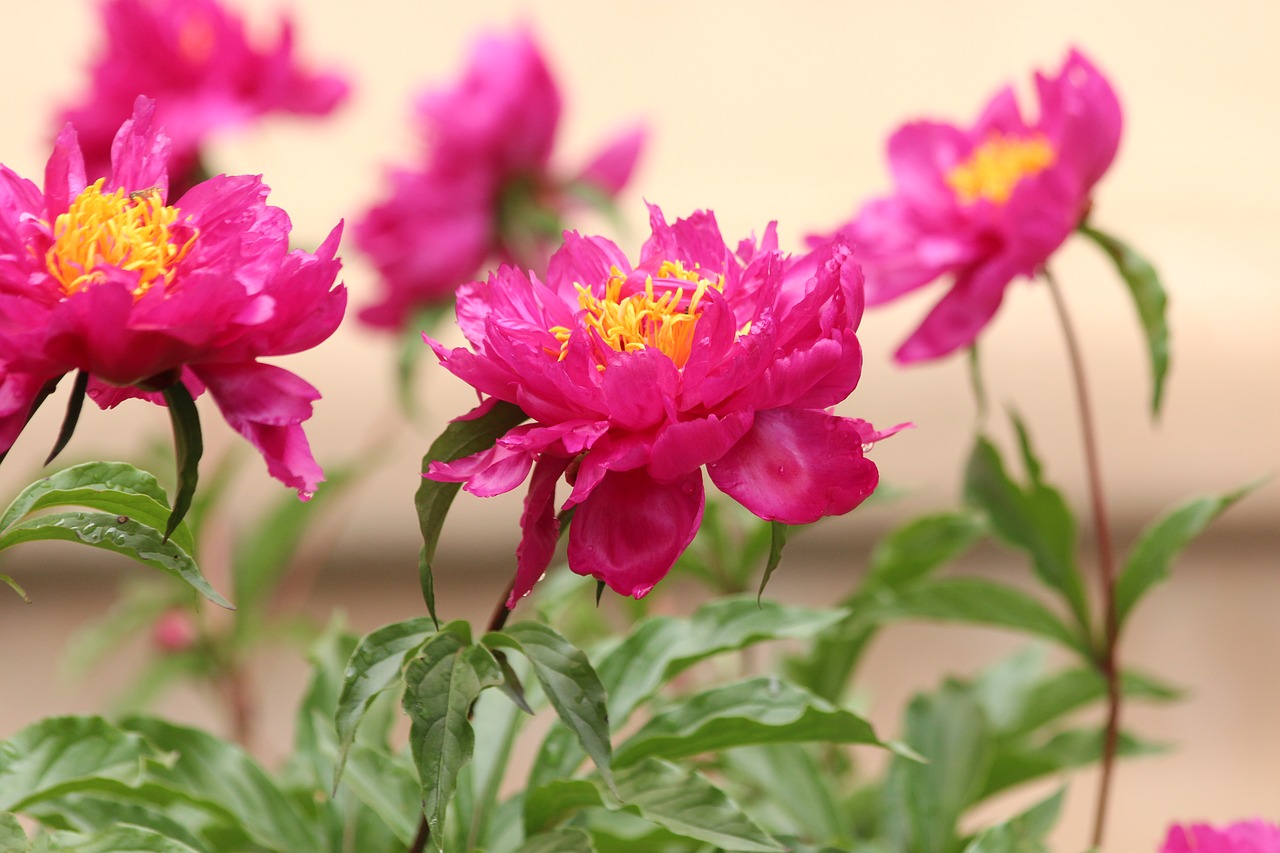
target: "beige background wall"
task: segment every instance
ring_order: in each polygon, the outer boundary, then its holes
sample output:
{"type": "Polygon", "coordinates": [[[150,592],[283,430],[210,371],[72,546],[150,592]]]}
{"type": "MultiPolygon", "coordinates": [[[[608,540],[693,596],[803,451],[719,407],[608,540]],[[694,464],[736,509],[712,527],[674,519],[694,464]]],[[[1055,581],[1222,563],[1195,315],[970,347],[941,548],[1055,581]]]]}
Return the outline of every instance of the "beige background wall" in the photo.
{"type": "MultiPolygon", "coordinates": [[[[303,242],[316,240],[340,217],[353,221],[383,190],[381,169],[410,158],[409,100],[425,83],[453,78],[477,29],[529,22],[547,49],[566,95],[559,162],[573,168],[615,127],[639,118],[650,121],[654,134],[623,208],[633,229],[621,242],[632,253],[642,238],[642,195],[673,215],[714,208],[728,238],[736,239],[776,218],[786,248],[849,215],[863,198],[888,188],[882,141],[898,123],[918,115],[969,121],[997,86],[1008,79],[1030,97],[1030,71],[1056,69],[1069,45],[1082,47],[1111,78],[1125,105],[1127,124],[1119,157],[1097,192],[1096,222],[1130,240],[1157,263],[1170,293],[1174,359],[1164,418],[1149,425],[1145,353],[1123,287],[1087,245],[1069,244],[1055,263],[1083,337],[1100,420],[1107,484],[1123,538],[1154,513],[1192,493],[1227,489],[1280,469],[1280,286],[1276,270],[1280,56],[1274,45],[1280,18],[1273,4],[960,3],[530,2],[310,2],[295,3],[304,55],[346,68],[356,80],[355,99],[328,124],[280,120],[218,140],[214,160],[225,171],[263,173],[303,242]]],[[[1280,815],[1280,746],[1274,718],[1280,699],[1276,675],[1280,490],[1273,482],[1232,512],[1174,585],[1144,612],[1134,640],[1134,658],[1200,689],[1191,703],[1160,718],[1161,733],[1190,746],[1156,770],[1122,774],[1115,850],[1149,850],[1169,816],[1280,815]]],[[[416,526],[411,503],[420,455],[445,418],[465,409],[472,397],[448,375],[423,371],[424,423],[407,427],[396,416],[389,380],[394,344],[351,324],[320,349],[287,362],[326,395],[307,429],[321,463],[337,466],[374,443],[387,449],[384,463],[330,527],[334,541],[323,557],[336,590],[361,570],[398,579],[382,610],[372,581],[312,599],[314,610],[342,600],[368,628],[413,608],[416,526]]],[[[813,532],[805,565],[791,565],[791,594],[813,600],[830,580],[817,571],[856,564],[868,538],[895,517],[952,501],[975,419],[961,359],[904,371],[890,366],[887,356],[941,291],[935,289],[867,315],[861,334],[868,360],[862,385],[840,411],[886,425],[910,419],[919,427],[875,449],[884,478],[907,494],[894,508],[858,513],[813,532]]],[[[78,87],[96,35],[88,2],[47,0],[0,9],[7,47],[0,54],[0,161],[31,178],[42,173],[53,105],[78,87]]],[[[1060,337],[1042,287],[1017,284],[983,342],[992,402],[1017,405],[1038,438],[1049,471],[1079,507],[1084,483],[1060,337]]],[[[58,643],[70,624],[95,612],[95,602],[63,593],[45,577],[80,578],[81,553],[37,545],[0,565],[45,592],[28,608],[0,591],[0,735],[46,713],[90,708],[96,694],[53,682],[49,667],[19,669],[12,650],[58,643]]],[[[466,595],[506,569],[516,538],[513,499],[463,500],[442,549],[460,574],[440,578],[442,594],[466,595]]],[[[122,457],[165,432],[161,412],[138,404],[113,413],[87,411],[70,455],[122,457]]],[[[60,412],[53,402],[0,470],[0,496],[30,481],[60,412]]],[[[346,281],[357,306],[374,294],[370,269],[348,244],[346,281]]],[[[246,515],[277,489],[254,459],[242,478],[246,515]]],[[[1062,838],[1080,847],[1089,794],[1080,785],[1062,838]]],[[[231,440],[209,406],[205,424],[213,458],[231,440]]],[[[886,695],[903,695],[901,658],[883,665],[886,695]]],[[[912,661],[934,655],[927,630],[920,645],[899,648],[912,661]]],[[[964,668],[995,653],[980,638],[964,668]]],[[[273,4],[262,3],[249,14],[267,25],[273,4]]],[[[459,604],[478,617],[488,605],[459,604]]]]}

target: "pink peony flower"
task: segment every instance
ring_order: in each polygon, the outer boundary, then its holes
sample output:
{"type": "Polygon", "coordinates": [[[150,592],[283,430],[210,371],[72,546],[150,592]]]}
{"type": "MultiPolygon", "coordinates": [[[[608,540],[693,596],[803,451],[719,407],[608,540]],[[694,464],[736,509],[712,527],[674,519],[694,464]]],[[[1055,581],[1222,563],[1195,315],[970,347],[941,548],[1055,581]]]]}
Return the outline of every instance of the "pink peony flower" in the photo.
{"type": "Polygon", "coordinates": [[[427,337],[442,365],[487,397],[471,418],[501,400],[519,405],[533,420],[509,431],[493,448],[448,464],[432,463],[427,477],[459,483],[481,497],[507,492],[529,477],[511,606],[534,586],[552,557],[558,535],[555,487],[562,475],[572,488],[560,508],[574,510],[567,544],[570,569],[603,581],[620,594],[643,597],[663,578],[698,530],[704,506],[703,466],[716,486],[761,518],[797,525],[848,512],[874,491],[879,474],[863,450],[884,436],[864,421],[833,415],[826,410],[846,398],[858,383],[862,360],[856,333],[863,306],[861,274],[846,247],[832,242],[788,270],[771,224],[759,247],[745,240],[736,254],[725,246],[713,214],[703,211],[669,226],[658,207],[650,207],[652,232],[634,268],[611,241],[568,232],[549,265],[546,281],[506,266],[458,291],[457,318],[472,347],[449,350],[427,337]]]}
{"type": "Polygon", "coordinates": [[[1035,124],[1022,118],[1011,88],[1000,90],[969,130],[942,122],[919,121],[902,126],[889,140],[888,153],[896,193],[870,202],[839,233],[842,240],[855,247],[865,272],[868,304],[884,303],[946,275],[953,277],[950,289],[896,352],[897,361],[906,363],[941,357],[972,343],[999,307],[1006,287],[1016,276],[1033,276],[1087,215],[1092,189],[1116,154],[1121,130],[1121,106],[1108,82],[1083,55],[1073,49],[1057,77],[1036,76],[1040,110],[1035,124]]]}
{"type": "Polygon", "coordinates": [[[1280,853],[1280,826],[1260,819],[1236,822],[1220,830],[1202,822],[1185,826],[1174,824],[1169,830],[1160,853],[1280,853]]]}
{"type": "Polygon", "coordinates": [[[262,453],[271,475],[306,495],[323,479],[300,425],[309,415],[319,392],[294,374],[257,359],[307,350],[327,338],[339,325],[347,302],[343,286],[333,287],[341,263],[334,258],[342,230],[339,223],[314,254],[289,248],[290,220],[283,210],[265,204],[268,189],[257,176],[219,176],[201,183],[170,205],[166,173],[169,139],[153,125],[156,104],[142,97],[115,139],[111,174],[89,183],[74,128],[64,128],[46,166],[44,190],[0,165],[0,454],[9,449],[51,382],[74,370],[90,374],[89,396],[105,409],[134,396],[160,402],[160,390],[181,380],[194,396],[207,388],[228,422],[262,453]]]}
{"type": "Polygon", "coordinates": [[[275,42],[262,48],[249,44],[243,21],[214,0],[102,0],[100,9],[107,38],[105,50],[91,67],[91,88],[59,117],[77,128],[89,178],[105,177],[110,171],[112,141],[121,123],[130,116],[135,98],[142,94],[157,101],[157,123],[166,129],[172,140],[171,172],[176,193],[194,183],[205,139],[212,131],[244,124],[272,111],[316,116],[328,114],[347,96],[349,85],[340,75],[303,70],[293,54],[293,24],[283,15],[275,42]]]}
{"type": "Polygon", "coordinates": [[[550,164],[561,107],[561,96],[544,59],[529,33],[521,31],[507,37],[488,35],[477,40],[465,76],[452,88],[429,91],[418,101],[418,120],[428,147],[421,166],[390,172],[391,194],[373,207],[356,227],[356,243],[370,257],[380,273],[385,292],[381,301],[360,311],[361,320],[375,327],[401,328],[416,310],[450,301],[457,286],[473,279],[490,259],[540,269],[561,235],[560,217],[589,195],[613,197],[625,186],[635,166],[645,135],[639,127],[613,140],[583,169],[570,178],[551,171],[550,164]]]}

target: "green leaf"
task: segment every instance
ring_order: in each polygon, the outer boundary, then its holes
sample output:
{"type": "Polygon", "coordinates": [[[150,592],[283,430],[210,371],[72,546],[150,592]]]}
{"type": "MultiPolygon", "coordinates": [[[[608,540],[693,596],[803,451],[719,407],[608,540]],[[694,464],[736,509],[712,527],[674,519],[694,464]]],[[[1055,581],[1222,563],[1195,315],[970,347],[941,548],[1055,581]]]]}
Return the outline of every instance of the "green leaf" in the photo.
{"type": "Polygon", "coordinates": [[[680,836],[699,840],[727,850],[771,852],[785,850],[746,815],[719,789],[699,774],[656,759],[647,759],[617,772],[618,800],[635,809],[640,816],[680,836]]]}
{"type": "Polygon", "coordinates": [[[894,594],[924,580],[937,569],[955,559],[972,547],[986,531],[986,523],[980,514],[969,510],[928,515],[910,521],[887,534],[872,552],[867,573],[857,591],[844,602],[847,612],[839,623],[818,635],[805,656],[787,661],[787,671],[797,682],[829,701],[837,702],[844,692],[867,645],[880,626],[875,620],[868,618],[878,598],[894,594]]]}
{"type": "Polygon", "coordinates": [[[199,849],[150,829],[133,826],[121,825],[102,829],[87,835],[68,832],[57,832],[39,839],[32,853],[108,853],[204,853],[199,849]]]}
{"type": "Polygon", "coordinates": [[[122,554],[144,564],[160,570],[186,583],[211,602],[228,609],[235,608],[208,584],[191,556],[171,539],[166,541],[160,531],[132,518],[102,512],[65,512],[31,518],[11,526],[0,538],[0,550],[25,542],[47,540],[60,540],[76,542],[122,554]]]}
{"type": "Polygon", "coordinates": [[[904,741],[929,762],[924,764],[901,757],[892,760],[884,785],[883,800],[887,833],[895,850],[946,851],[954,848],[959,818],[981,789],[990,759],[988,727],[982,708],[968,689],[950,681],[936,693],[917,695],[908,706],[904,741]]]}
{"type": "Polygon", "coordinates": [[[198,464],[203,452],[203,443],[198,412],[193,397],[180,379],[163,390],[162,394],[168,407],[173,431],[175,454],[177,466],[177,485],[172,512],[165,529],[164,537],[167,541],[190,507],[198,479],[198,464]]]}
{"type": "Polygon", "coordinates": [[[597,853],[587,832],[579,829],[563,829],[540,834],[527,839],[514,853],[597,853]]]}
{"type": "MultiPolygon", "coordinates": [[[[993,754],[986,780],[974,802],[986,799],[1012,787],[1100,761],[1102,754],[1103,732],[1100,728],[1066,730],[1041,743],[1030,742],[1025,739],[1000,744],[993,754]]],[[[1142,740],[1122,731],[1118,739],[1116,756],[1127,757],[1158,754],[1167,750],[1164,745],[1142,740]]]]}
{"type": "MultiPolygon", "coordinates": [[[[608,696],[609,723],[616,729],[622,725],[641,702],[656,692],[667,681],[698,662],[717,655],[733,652],[764,641],[779,639],[804,639],[814,636],[841,618],[841,612],[789,606],[766,600],[758,603],[754,596],[723,597],[699,608],[690,618],[656,617],[642,621],[628,636],[600,659],[595,669],[608,696]]],[[[570,733],[554,728],[545,740],[531,772],[531,786],[572,773],[583,758],[570,733]]]]}
{"type": "Polygon", "coordinates": [[[1116,582],[1115,599],[1117,626],[1122,626],[1133,607],[1148,590],[1168,577],[1172,562],[1184,548],[1224,511],[1255,488],[1255,483],[1226,494],[1196,499],[1177,508],[1159,519],[1145,530],[1130,554],[1116,582]]]}
{"type": "MultiPolygon", "coordinates": [[[[422,461],[421,471],[425,475],[432,461],[449,462],[492,448],[497,440],[529,417],[517,406],[503,401],[496,401],[482,416],[473,419],[452,421],[433,443],[422,461]]],[[[415,495],[415,505],[424,542],[420,557],[420,579],[424,600],[433,619],[437,621],[434,594],[433,563],[438,542],[448,510],[460,487],[459,483],[436,482],[424,476],[415,495]]]]}
{"type": "Polygon", "coordinates": [[[735,747],[758,744],[812,742],[883,745],[868,722],[852,712],[837,708],[824,700],[776,677],[762,677],[727,685],[718,686],[682,699],[672,707],[658,713],[618,747],[616,762],[619,767],[630,765],[649,756],[674,759],[735,747]]]}
{"type": "Polygon", "coordinates": [[[1062,594],[1080,625],[1088,630],[1089,620],[1082,579],[1075,558],[1075,520],[1061,494],[1040,479],[1040,468],[1020,423],[1015,419],[1021,438],[1030,481],[1026,489],[1013,482],[1006,472],[998,451],[985,437],[978,437],[966,468],[965,481],[965,499],[986,512],[997,536],[1009,545],[1025,550],[1032,558],[1037,574],[1046,585],[1062,594]]]}
{"type": "Polygon", "coordinates": [[[321,850],[320,829],[310,818],[302,804],[280,789],[260,765],[242,749],[205,732],[146,717],[132,717],[121,722],[121,729],[142,736],[169,755],[164,764],[148,763],[148,777],[163,786],[181,793],[193,803],[221,810],[233,817],[234,823],[259,844],[278,850],[321,850]]]}
{"type": "Polygon", "coordinates": [[[65,415],[53,448],[43,463],[47,466],[60,454],[72,437],[80,416],[89,381],[89,372],[80,369],[77,374],[72,391],[69,397],[65,415]]]}
{"type": "Polygon", "coordinates": [[[764,801],[790,819],[790,826],[807,838],[832,840],[853,836],[853,824],[845,806],[837,800],[839,792],[829,769],[824,770],[815,757],[817,750],[808,749],[801,744],[775,743],[727,750],[716,756],[727,778],[747,784],[754,795],[751,801],[764,801]]]}
{"type": "Polygon", "coordinates": [[[67,785],[91,778],[118,780],[127,784],[138,784],[143,776],[143,759],[158,757],[155,749],[141,736],[119,730],[99,717],[54,717],[42,720],[20,731],[0,745],[0,811],[23,811],[33,803],[58,795],[67,785]]]}
{"type": "Polygon", "coordinates": [[[0,850],[11,851],[11,853],[28,853],[31,849],[30,842],[21,826],[14,815],[10,813],[0,813],[0,850]]]}
{"type": "Polygon", "coordinates": [[[528,659],[542,688],[564,725],[575,734],[582,747],[595,764],[606,783],[612,787],[613,781],[611,770],[612,752],[606,694],[598,676],[584,653],[546,625],[534,622],[522,622],[507,627],[504,632],[490,632],[482,640],[491,647],[506,647],[518,651],[528,659]]]}
{"type": "MultiPolygon", "coordinates": [[[[0,517],[0,532],[5,531],[25,516],[38,510],[58,506],[80,506],[130,517],[159,530],[164,528],[170,513],[167,495],[154,476],[147,472],[122,462],[88,462],[62,470],[36,481],[22,490],[0,517]]],[[[169,537],[189,555],[195,555],[194,541],[186,524],[180,524],[169,537]]]]}
{"type": "Polygon", "coordinates": [[[1038,601],[1020,590],[1001,583],[978,578],[959,577],[939,579],[910,589],[878,605],[874,618],[881,620],[909,617],[979,624],[1015,630],[1050,639],[1087,657],[1090,653],[1087,642],[1038,601]]]}
{"type": "Polygon", "coordinates": [[[761,580],[757,595],[757,601],[761,598],[767,584],[780,562],[783,549],[786,543],[789,529],[787,525],[777,521],[770,522],[771,540],[769,555],[761,580]]]}
{"type": "Polygon", "coordinates": [[[474,746],[474,732],[468,718],[468,710],[484,688],[502,684],[501,669],[486,648],[469,644],[447,628],[429,639],[421,650],[421,655],[410,663],[405,675],[406,687],[403,706],[411,721],[410,742],[422,790],[423,810],[435,849],[441,850],[446,807],[455,789],[459,770],[471,760],[474,746]]]}
{"type": "Polygon", "coordinates": [[[1163,287],[1153,266],[1124,242],[1090,226],[1081,226],[1080,232],[1099,245],[1111,260],[1130,291],[1146,338],[1152,371],[1151,409],[1153,416],[1159,415],[1162,402],[1163,389],[1169,362],[1169,330],[1166,319],[1167,298],[1163,287]]]}
{"type": "Polygon", "coordinates": [[[616,797],[600,780],[558,780],[528,791],[525,806],[526,833],[532,834],[548,829],[582,808],[602,807],[612,811],[622,810],[641,817],[681,837],[694,839],[730,851],[758,851],[762,853],[785,850],[746,815],[719,789],[701,775],[653,758],[648,758],[616,772],[617,793],[616,797]]]}
{"type": "Polygon", "coordinates": [[[1059,789],[1056,793],[1015,817],[983,831],[964,849],[964,853],[1048,853],[1049,849],[1045,842],[1045,837],[1057,821],[1066,789],[1059,789]]]}
{"type": "Polygon", "coordinates": [[[853,600],[864,598],[881,589],[900,590],[923,579],[969,550],[988,530],[984,520],[976,513],[964,510],[926,515],[910,521],[892,531],[879,542],[871,554],[867,574],[853,600]]]}

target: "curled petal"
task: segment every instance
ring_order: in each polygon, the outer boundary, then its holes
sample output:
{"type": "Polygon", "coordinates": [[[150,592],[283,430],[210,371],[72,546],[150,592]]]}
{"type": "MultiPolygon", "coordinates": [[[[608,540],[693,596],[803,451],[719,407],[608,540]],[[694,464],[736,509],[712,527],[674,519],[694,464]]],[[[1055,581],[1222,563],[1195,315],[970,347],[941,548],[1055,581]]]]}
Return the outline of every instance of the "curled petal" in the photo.
{"type": "Polygon", "coordinates": [[[649,472],[658,481],[669,482],[719,458],[742,437],[751,426],[753,414],[749,411],[741,411],[718,417],[714,416],[672,424],[661,431],[653,444],[652,457],[649,463],[649,472]]]}
{"type": "Polygon", "coordinates": [[[876,466],[863,455],[863,430],[857,422],[816,410],[782,408],[757,413],[751,430],[720,459],[706,466],[715,485],[762,519],[792,524],[807,524],[824,517],[849,512],[873,492],[879,479],[876,466]]]}
{"type": "Polygon", "coordinates": [[[576,573],[601,580],[619,594],[641,599],[664,577],[694,537],[701,522],[704,504],[704,492],[700,469],[669,483],[659,483],[641,469],[623,472],[611,471],[596,486],[589,497],[577,507],[570,529],[568,565],[576,573]]]}
{"type": "Polygon", "coordinates": [[[313,492],[323,480],[323,472],[312,456],[308,442],[300,424],[312,415],[312,403],[321,396],[310,384],[286,370],[270,365],[249,362],[236,364],[211,364],[194,366],[193,370],[205,384],[229,425],[242,434],[262,455],[272,476],[306,496],[313,492]]]}

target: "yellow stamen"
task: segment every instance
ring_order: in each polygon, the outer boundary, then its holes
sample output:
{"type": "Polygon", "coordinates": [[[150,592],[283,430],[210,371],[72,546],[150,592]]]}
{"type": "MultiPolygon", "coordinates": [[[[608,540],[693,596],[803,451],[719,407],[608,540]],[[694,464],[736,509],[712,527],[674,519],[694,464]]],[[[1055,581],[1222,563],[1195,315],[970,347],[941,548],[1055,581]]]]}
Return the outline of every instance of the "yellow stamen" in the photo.
{"type": "Polygon", "coordinates": [[[159,280],[166,287],[172,283],[175,268],[189,253],[199,235],[195,228],[190,229],[190,236],[182,243],[175,242],[173,231],[181,216],[176,208],[162,204],[160,194],[154,190],[127,193],[123,188],[109,194],[102,194],[103,178],[81,192],[65,212],[57,217],[52,228],[53,242],[45,257],[47,270],[60,282],[64,296],[69,296],[102,279],[102,269],[108,267],[139,272],[139,279],[132,293],[139,298],[159,280]]]}
{"type": "MultiPolygon", "coordinates": [[[[603,299],[596,297],[588,287],[578,284],[579,303],[584,312],[580,318],[584,328],[594,331],[605,344],[616,352],[631,352],[653,347],[667,355],[678,368],[682,368],[691,354],[699,305],[709,288],[723,293],[724,277],[705,278],[699,269],[686,270],[680,261],[664,261],[656,274],[658,279],[690,282],[693,286],[691,291],[681,286],[673,287],[659,297],[655,297],[654,276],[646,277],[644,292],[623,297],[620,292],[627,277],[615,267],[605,286],[603,299]],[[689,301],[682,307],[686,295],[689,301]]],[[[560,326],[549,329],[560,343],[559,359],[565,358],[571,332],[569,328],[560,326]]]]}
{"type": "Polygon", "coordinates": [[[1018,137],[994,133],[975,149],[969,158],[951,169],[945,180],[963,204],[970,204],[982,198],[1000,205],[1007,201],[1020,181],[1039,173],[1054,163],[1056,154],[1049,142],[1040,134],[1018,137]]]}

